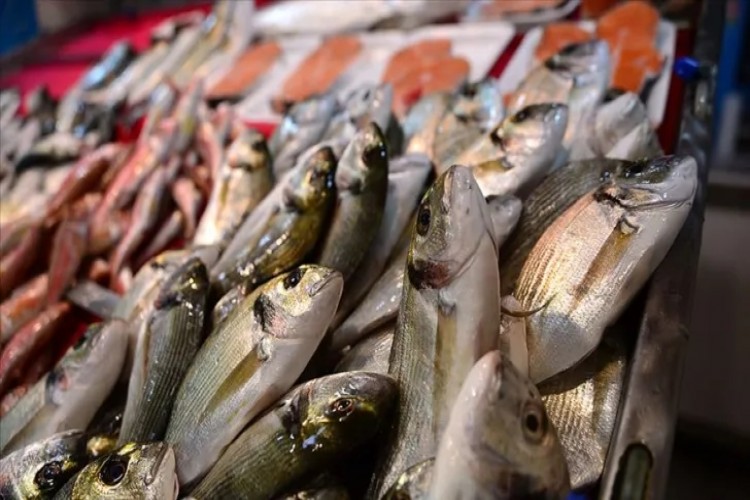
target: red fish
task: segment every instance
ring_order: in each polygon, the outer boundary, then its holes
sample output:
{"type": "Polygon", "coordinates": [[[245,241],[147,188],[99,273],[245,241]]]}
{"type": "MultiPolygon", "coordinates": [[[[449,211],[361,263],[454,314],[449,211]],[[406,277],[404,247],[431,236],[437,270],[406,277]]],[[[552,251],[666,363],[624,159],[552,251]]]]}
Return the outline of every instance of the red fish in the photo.
{"type": "Polygon", "coordinates": [[[44,306],[44,299],[48,284],[48,274],[42,274],[29,281],[15,290],[11,296],[0,305],[0,343],[6,344],[23,325],[32,319],[41,311],[44,306]]]}
{"type": "Polygon", "coordinates": [[[28,273],[33,267],[40,255],[42,247],[41,243],[45,232],[41,225],[37,225],[28,230],[15,249],[5,255],[0,262],[0,299],[4,298],[26,279],[28,273]]]}
{"type": "Polygon", "coordinates": [[[184,234],[185,238],[190,239],[194,235],[197,224],[200,211],[204,203],[204,198],[201,192],[192,180],[184,177],[180,177],[172,184],[171,189],[172,197],[179,209],[182,213],[184,221],[184,234]]]}

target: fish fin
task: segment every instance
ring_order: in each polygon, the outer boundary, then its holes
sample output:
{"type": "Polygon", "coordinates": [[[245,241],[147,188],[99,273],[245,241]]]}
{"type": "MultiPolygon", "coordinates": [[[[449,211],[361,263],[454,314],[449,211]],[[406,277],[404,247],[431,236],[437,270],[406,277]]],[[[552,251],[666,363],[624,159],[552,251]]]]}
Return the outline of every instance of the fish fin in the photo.
{"type": "Polygon", "coordinates": [[[543,304],[538,308],[527,311],[511,311],[501,304],[501,312],[506,315],[516,318],[526,318],[531,316],[541,311],[547,307],[555,297],[555,295],[553,295],[543,304]]]}
{"type": "Polygon", "coordinates": [[[200,419],[205,420],[225,401],[238,392],[260,367],[263,363],[263,359],[268,356],[259,351],[259,343],[245,358],[238,363],[218,388],[202,413],[200,419]]]}

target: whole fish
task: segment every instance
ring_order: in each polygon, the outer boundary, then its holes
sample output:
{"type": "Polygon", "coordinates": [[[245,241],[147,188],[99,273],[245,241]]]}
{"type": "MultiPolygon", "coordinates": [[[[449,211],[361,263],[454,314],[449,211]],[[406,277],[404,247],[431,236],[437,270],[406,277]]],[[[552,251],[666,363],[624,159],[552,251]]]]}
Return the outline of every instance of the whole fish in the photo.
{"type": "Polygon", "coordinates": [[[451,105],[439,122],[436,132],[434,147],[434,160],[438,175],[442,173],[455,163],[458,156],[481,136],[488,132],[502,120],[503,112],[502,95],[495,79],[488,78],[477,82],[465,84],[461,86],[453,97],[451,105]]]}
{"type": "Polygon", "coordinates": [[[425,196],[419,208],[406,266],[403,292],[390,360],[389,372],[399,383],[399,418],[390,428],[370,492],[379,496],[393,484],[398,476],[409,467],[433,456],[464,378],[478,358],[496,347],[500,316],[500,299],[496,244],[487,205],[469,169],[455,165],[439,178],[425,196]]]}
{"type": "Polygon", "coordinates": [[[561,149],[561,144],[566,128],[568,116],[568,107],[563,104],[544,103],[530,105],[509,116],[493,130],[480,138],[460,155],[456,161],[460,164],[474,167],[474,175],[480,188],[485,196],[500,195],[513,195],[525,197],[533,188],[551,169],[561,149]]]}
{"type": "MultiPolygon", "coordinates": [[[[200,211],[203,205],[203,196],[199,188],[195,185],[194,181],[187,177],[180,177],[173,182],[170,188],[172,198],[179,209],[181,214],[180,221],[180,228],[184,224],[185,228],[184,235],[186,239],[191,240],[195,233],[198,222],[200,211]]],[[[172,240],[170,238],[167,243],[172,240]]]]}
{"type": "Polygon", "coordinates": [[[368,372],[388,374],[389,360],[395,329],[395,322],[392,321],[382,327],[354,345],[345,354],[339,363],[336,365],[335,372],[367,371],[368,372]]]}
{"type": "Polygon", "coordinates": [[[333,214],[330,228],[321,243],[321,249],[318,264],[337,270],[343,275],[345,282],[351,276],[368,250],[379,228],[385,204],[388,185],[388,155],[385,139],[379,127],[374,123],[370,123],[358,133],[343,153],[336,169],[335,179],[336,191],[338,199],[333,214]]]}
{"type": "Polygon", "coordinates": [[[47,230],[38,223],[34,223],[31,227],[27,229],[14,248],[13,248],[0,259],[0,299],[4,299],[18,286],[28,278],[28,274],[33,268],[40,256],[46,231],[47,230]]]}
{"type": "Polygon", "coordinates": [[[541,182],[524,201],[521,216],[516,229],[510,236],[505,246],[501,261],[501,290],[503,296],[511,294],[515,288],[519,273],[530,251],[547,228],[566,210],[582,196],[619,172],[627,171],[628,162],[618,160],[598,159],[572,162],[561,168],[554,171],[541,182]]]}
{"type": "Polygon", "coordinates": [[[241,223],[244,216],[254,209],[269,192],[273,186],[270,154],[263,136],[253,129],[246,129],[232,143],[227,151],[226,158],[219,170],[205,211],[198,226],[194,240],[195,245],[207,245],[225,242],[228,243],[241,223]]]}
{"type": "Polygon", "coordinates": [[[276,128],[269,141],[269,149],[274,160],[273,165],[274,176],[278,180],[283,174],[294,166],[299,156],[306,150],[321,140],[336,109],[337,104],[334,96],[330,94],[310,98],[293,105],[276,128]]]}
{"type": "Polygon", "coordinates": [[[554,427],[547,416],[538,390],[528,379],[517,372],[512,363],[498,351],[491,351],[481,358],[469,373],[454,406],[435,460],[429,499],[479,498],[511,499],[520,498],[549,498],[566,499],[569,491],[569,477],[564,455],[554,427]]]}
{"type": "Polygon", "coordinates": [[[539,389],[549,418],[557,431],[564,451],[570,473],[572,489],[576,490],[594,484],[601,476],[616,422],[619,404],[624,382],[627,363],[625,345],[621,338],[606,336],[596,351],[573,369],[542,384],[539,389]]]}
{"type": "Polygon", "coordinates": [[[86,428],[112,389],[119,376],[125,356],[127,343],[126,325],[119,321],[112,321],[104,325],[91,326],[80,343],[69,350],[63,359],[18,402],[2,420],[0,432],[3,453],[18,448],[61,431],[86,428]]]}
{"type": "Polygon", "coordinates": [[[380,276],[415,210],[431,168],[430,160],[422,154],[409,154],[393,160],[389,162],[388,189],[380,227],[367,252],[347,283],[345,292],[333,323],[334,328],[339,326],[370,289],[380,276]]]}
{"type": "Polygon", "coordinates": [[[396,397],[397,387],[391,378],[385,375],[362,372],[354,372],[331,375],[310,381],[294,389],[236,439],[197,487],[190,495],[197,500],[242,498],[253,499],[271,498],[308,476],[325,471],[327,467],[345,458],[348,453],[371,439],[386,422],[396,397]]]}
{"type": "Polygon", "coordinates": [[[15,290],[11,296],[0,304],[0,345],[5,345],[23,325],[34,318],[44,308],[44,299],[46,295],[48,283],[48,274],[41,274],[26,283],[15,290]]]}
{"type": "Polygon", "coordinates": [[[295,176],[280,196],[280,203],[273,208],[270,217],[258,233],[258,239],[238,255],[226,272],[220,261],[212,270],[211,279],[224,294],[235,286],[242,284],[243,288],[249,290],[266,280],[298,264],[314,248],[335,198],[334,178],[336,163],[330,148],[321,148],[295,176]]]}
{"type": "MultiPolygon", "coordinates": [[[[408,253],[408,245],[403,245],[391,261],[379,280],[375,283],[360,304],[332,334],[330,348],[335,351],[358,342],[365,336],[377,328],[395,319],[398,313],[403,289],[405,264],[408,253]]],[[[520,200],[514,197],[493,197],[487,203],[496,244],[498,251],[515,227],[520,217],[522,208],[520,200]]]]}
{"type": "Polygon", "coordinates": [[[12,500],[51,499],[88,461],[85,444],[86,440],[82,431],[74,430],[57,434],[18,450],[4,457],[0,462],[0,493],[3,499],[12,500]]]}
{"type": "Polygon", "coordinates": [[[70,310],[70,305],[63,301],[46,309],[32,320],[25,324],[10,340],[4,347],[0,356],[0,394],[3,394],[12,387],[13,382],[20,376],[32,357],[47,344],[64,322],[70,310]]]}
{"type": "Polygon", "coordinates": [[[177,461],[177,469],[181,485],[187,485],[201,478],[217,460],[226,447],[252,419],[290,388],[299,376],[321,340],[333,316],[341,294],[343,282],[339,272],[316,266],[302,266],[289,273],[276,277],[258,288],[241,302],[240,306],[211,334],[198,352],[179,389],[166,435],[166,441],[174,444],[177,461]]]}
{"type": "Polygon", "coordinates": [[[105,86],[126,68],[135,57],[135,51],[129,42],[125,41],[121,41],[112,45],[112,46],[97,64],[90,69],[82,78],[81,83],[81,88],[85,91],[94,90],[105,86]]]}
{"type": "Polygon", "coordinates": [[[411,107],[403,123],[403,129],[406,153],[416,153],[426,155],[431,161],[435,162],[434,150],[438,127],[443,117],[447,113],[452,102],[451,94],[443,92],[430,94],[420,99],[415,105],[411,107]]]}
{"type": "MultiPolygon", "coordinates": [[[[75,278],[87,250],[88,234],[88,225],[87,221],[72,217],[64,219],[59,225],[54,237],[49,269],[49,282],[46,297],[46,305],[50,306],[62,299],[64,293],[75,278]]],[[[97,200],[101,197],[97,194],[93,194],[97,200]]]]}
{"type": "Polygon", "coordinates": [[[174,399],[179,386],[199,347],[203,337],[204,317],[209,286],[207,271],[199,259],[193,257],[171,274],[163,285],[155,302],[153,313],[147,318],[139,335],[134,364],[128,387],[128,394],[119,439],[120,445],[130,441],[141,442],[159,441],[164,437],[174,399]]]}
{"type": "Polygon", "coordinates": [[[639,160],[656,157],[662,155],[663,151],[659,143],[658,137],[649,122],[642,122],[616,143],[614,147],[604,155],[608,158],[622,159],[629,160],[639,160]]]}
{"type": "Polygon", "coordinates": [[[179,488],[175,472],[175,462],[173,450],[165,443],[156,442],[145,444],[129,443],[89,464],[70,480],[65,485],[54,497],[55,500],[114,499],[163,500],[176,500],[179,488]]]}
{"type": "Polygon", "coordinates": [[[604,328],[617,318],[666,254],[689,212],[697,185],[697,168],[695,160],[689,157],[672,156],[659,158],[626,166],[621,176],[613,178],[579,199],[547,229],[531,251],[520,274],[515,294],[525,311],[538,311],[527,318],[530,378],[535,382],[540,382],[577,364],[595,349],[601,338],[604,328]]]}

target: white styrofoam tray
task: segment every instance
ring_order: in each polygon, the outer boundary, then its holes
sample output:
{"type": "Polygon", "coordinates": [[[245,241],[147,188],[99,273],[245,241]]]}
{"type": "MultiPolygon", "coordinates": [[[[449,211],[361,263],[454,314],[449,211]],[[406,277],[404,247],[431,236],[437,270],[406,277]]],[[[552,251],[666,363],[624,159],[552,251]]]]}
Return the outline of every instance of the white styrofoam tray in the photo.
{"type": "Polygon", "coordinates": [[[572,13],[580,3],[581,0],[570,0],[562,1],[558,6],[548,9],[541,9],[537,11],[525,13],[510,14],[501,18],[483,18],[481,12],[482,4],[487,3],[481,0],[476,2],[471,3],[466,13],[460,21],[468,23],[480,23],[496,21],[499,19],[513,24],[518,29],[529,29],[535,26],[543,25],[563,19],[572,13]]]}
{"type": "MultiPolygon", "coordinates": [[[[652,125],[657,128],[663,120],[668,96],[675,50],[676,29],[673,23],[666,21],[660,21],[657,36],[657,48],[664,58],[664,66],[662,72],[650,91],[646,105],[652,125]]],[[[528,32],[514,54],[508,65],[499,79],[500,90],[505,93],[514,91],[536,63],[534,55],[543,33],[543,27],[538,27],[528,32]]],[[[595,28],[595,23],[591,21],[583,21],[578,24],[588,31],[593,32],[595,28]]]]}
{"type": "MultiPolygon", "coordinates": [[[[396,51],[415,42],[433,38],[449,38],[452,42],[452,53],[467,59],[470,64],[470,79],[475,80],[485,77],[511,40],[515,32],[513,26],[503,21],[478,25],[446,25],[425,27],[409,31],[388,30],[360,34],[363,48],[357,59],[335,84],[333,91],[342,97],[360,86],[379,82],[390,58],[396,51]]],[[[270,101],[287,77],[305,57],[318,47],[323,38],[316,36],[296,36],[278,38],[283,50],[283,61],[276,63],[271,72],[237,107],[238,114],[248,121],[277,123],[281,117],[270,108],[270,101]]]]}

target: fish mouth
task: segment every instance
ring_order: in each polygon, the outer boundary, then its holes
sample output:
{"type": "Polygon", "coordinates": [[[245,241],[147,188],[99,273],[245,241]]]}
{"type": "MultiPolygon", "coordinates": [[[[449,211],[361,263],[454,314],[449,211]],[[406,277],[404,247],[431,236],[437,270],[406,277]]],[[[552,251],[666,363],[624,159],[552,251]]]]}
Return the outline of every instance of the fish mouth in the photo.
{"type": "Polygon", "coordinates": [[[442,206],[447,214],[454,198],[454,190],[456,190],[456,194],[463,192],[467,192],[477,185],[471,171],[468,167],[454,165],[446,172],[443,185],[444,189],[442,200],[442,206]]]}
{"type": "Polygon", "coordinates": [[[343,286],[343,277],[338,271],[330,270],[328,273],[323,275],[320,280],[312,284],[308,288],[308,293],[310,297],[314,297],[333,287],[335,283],[341,283],[343,286]]]}
{"type": "Polygon", "coordinates": [[[153,454],[154,458],[152,466],[145,480],[146,484],[152,484],[159,476],[159,472],[171,461],[174,465],[174,454],[170,446],[164,443],[153,443],[153,451],[149,454],[153,454]]]}

